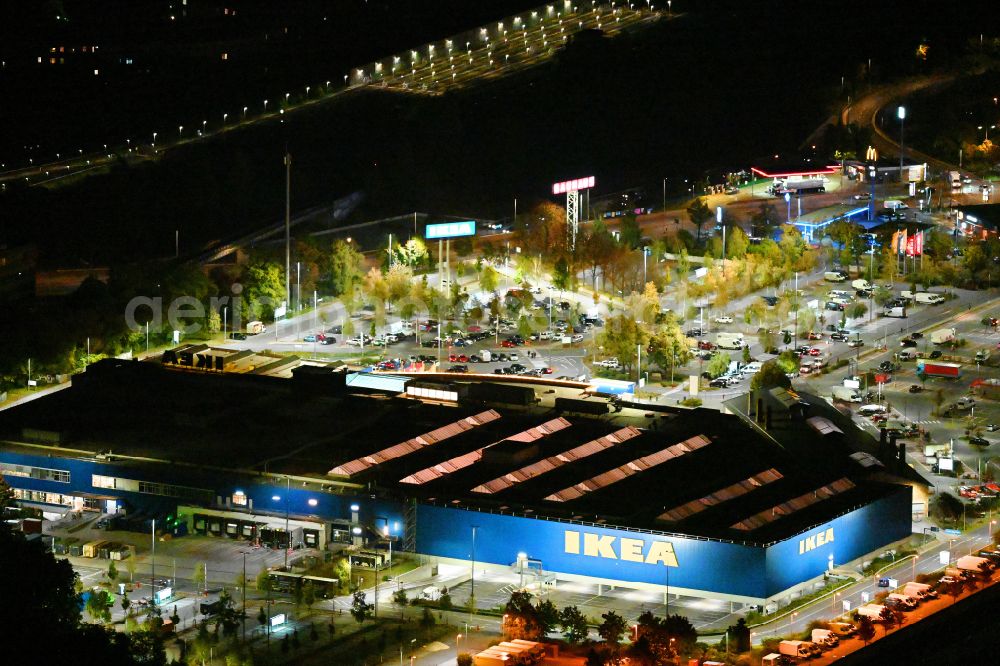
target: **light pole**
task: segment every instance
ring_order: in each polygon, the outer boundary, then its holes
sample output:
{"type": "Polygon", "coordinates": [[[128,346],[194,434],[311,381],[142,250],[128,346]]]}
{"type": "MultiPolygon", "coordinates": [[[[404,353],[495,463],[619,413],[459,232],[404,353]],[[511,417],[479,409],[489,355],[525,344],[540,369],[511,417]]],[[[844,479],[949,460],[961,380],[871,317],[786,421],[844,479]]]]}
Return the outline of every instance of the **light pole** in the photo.
{"type": "Polygon", "coordinates": [[[662,195],[663,199],[662,208],[665,213],[666,207],[666,182],[668,178],[664,177],[662,183],[662,195]]]}
{"type": "Polygon", "coordinates": [[[474,525],[470,528],[472,529],[471,572],[470,600],[469,607],[470,616],[474,609],[473,606],[475,602],[475,554],[476,538],[478,527],[478,525],[474,525]]]}
{"type": "Polygon", "coordinates": [[[790,193],[786,192],[784,196],[786,203],[786,222],[790,224],[790,193]]]}
{"type": "Polygon", "coordinates": [[[897,110],[897,116],[900,122],[900,162],[899,166],[900,172],[900,183],[903,184],[904,153],[905,152],[904,145],[904,125],[906,114],[906,109],[904,106],[900,105],[897,110]]]}

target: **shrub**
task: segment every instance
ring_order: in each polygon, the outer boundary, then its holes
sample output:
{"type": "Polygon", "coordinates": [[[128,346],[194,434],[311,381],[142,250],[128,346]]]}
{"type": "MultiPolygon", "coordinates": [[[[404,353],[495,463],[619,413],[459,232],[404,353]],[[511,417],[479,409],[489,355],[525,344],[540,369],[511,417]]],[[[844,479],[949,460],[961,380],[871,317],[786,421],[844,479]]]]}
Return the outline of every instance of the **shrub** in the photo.
{"type": "Polygon", "coordinates": [[[694,397],[688,397],[680,401],[680,405],[687,407],[698,407],[702,406],[703,402],[700,398],[694,397]]]}

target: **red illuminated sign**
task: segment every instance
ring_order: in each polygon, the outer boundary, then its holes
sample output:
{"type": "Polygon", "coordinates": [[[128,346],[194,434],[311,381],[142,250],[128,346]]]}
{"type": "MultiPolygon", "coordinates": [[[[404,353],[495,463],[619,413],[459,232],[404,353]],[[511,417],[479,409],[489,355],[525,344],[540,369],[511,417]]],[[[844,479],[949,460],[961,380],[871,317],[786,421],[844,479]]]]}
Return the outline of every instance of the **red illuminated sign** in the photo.
{"type": "Polygon", "coordinates": [[[922,232],[906,237],[905,248],[906,255],[912,257],[921,255],[923,248],[923,232],[922,232]]]}
{"type": "Polygon", "coordinates": [[[568,192],[591,188],[595,186],[595,177],[591,176],[553,184],[552,188],[553,194],[563,194],[568,192]]]}

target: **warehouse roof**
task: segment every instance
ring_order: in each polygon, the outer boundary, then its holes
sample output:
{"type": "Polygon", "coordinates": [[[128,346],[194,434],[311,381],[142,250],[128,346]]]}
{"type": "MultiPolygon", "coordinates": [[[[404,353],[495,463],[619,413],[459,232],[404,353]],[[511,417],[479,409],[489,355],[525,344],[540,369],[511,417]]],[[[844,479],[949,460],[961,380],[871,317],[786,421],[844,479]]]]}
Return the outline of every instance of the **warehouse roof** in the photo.
{"type": "Polygon", "coordinates": [[[561,415],[552,409],[474,405],[446,406],[412,399],[352,394],[343,382],[341,391],[322,392],[301,378],[285,379],[245,375],[167,371],[154,364],[114,361],[94,365],[69,389],[0,413],[0,435],[17,441],[25,428],[63,433],[69,448],[232,469],[276,472],[366,484],[392,494],[445,504],[761,543],[782,539],[898,490],[898,484],[923,482],[915,472],[892,465],[889,452],[818,397],[778,390],[732,400],[724,412],[643,406],[635,418],[613,414],[597,417],[561,415]],[[864,452],[878,464],[867,467],[851,455],[864,452]]]}

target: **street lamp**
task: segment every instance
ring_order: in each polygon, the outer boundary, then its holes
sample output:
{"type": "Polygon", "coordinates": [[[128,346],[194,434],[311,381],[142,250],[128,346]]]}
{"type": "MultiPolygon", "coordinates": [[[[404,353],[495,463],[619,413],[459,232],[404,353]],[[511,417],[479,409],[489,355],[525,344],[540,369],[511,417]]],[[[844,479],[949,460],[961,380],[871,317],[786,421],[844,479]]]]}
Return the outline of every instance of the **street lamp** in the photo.
{"type": "Polygon", "coordinates": [[[787,192],[783,195],[786,202],[787,211],[786,214],[786,222],[790,224],[790,193],[787,192]]]}
{"type": "Polygon", "coordinates": [[[266,108],[269,100],[265,99],[263,101],[263,106],[264,112],[266,112],[266,108]]]}
{"type": "Polygon", "coordinates": [[[897,116],[900,122],[900,182],[903,183],[904,152],[905,152],[904,145],[904,123],[906,115],[906,110],[904,106],[900,105],[897,110],[897,116]]]}
{"type": "Polygon", "coordinates": [[[153,132],[152,135],[152,144],[155,148],[155,142],[157,134],[157,132],[153,132]]]}
{"type": "Polygon", "coordinates": [[[178,127],[179,138],[183,137],[182,136],[183,127],[182,125],[178,127]]]}

